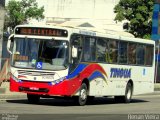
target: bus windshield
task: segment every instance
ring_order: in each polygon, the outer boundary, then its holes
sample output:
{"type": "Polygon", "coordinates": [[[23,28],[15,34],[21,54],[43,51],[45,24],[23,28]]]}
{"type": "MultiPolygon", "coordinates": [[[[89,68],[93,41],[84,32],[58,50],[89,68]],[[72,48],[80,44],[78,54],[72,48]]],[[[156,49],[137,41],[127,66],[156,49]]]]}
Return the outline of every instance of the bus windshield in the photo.
{"type": "Polygon", "coordinates": [[[41,69],[52,70],[58,70],[65,69],[68,65],[68,54],[69,50],[68,46],[68,42],[63,40],[50,40],[42,39],[24,38],[15,38],[13,50],[12,62],[11,64],[16,67],[23,68],[41,69]]]}

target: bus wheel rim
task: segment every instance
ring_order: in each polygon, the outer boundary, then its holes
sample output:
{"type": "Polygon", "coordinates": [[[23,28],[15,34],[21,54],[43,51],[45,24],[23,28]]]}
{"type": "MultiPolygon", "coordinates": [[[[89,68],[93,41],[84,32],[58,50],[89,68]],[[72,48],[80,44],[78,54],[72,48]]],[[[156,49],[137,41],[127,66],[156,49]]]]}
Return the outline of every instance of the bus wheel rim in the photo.
{"type": "Polygon", "coordinates": [[[127,93],[127,99],[129,100],[131,97],[131,93],[132,95],[131,90],[130,88],[127,93]]]}
{"type": "Polygon", "coordinates": [[[84,100],[82,101],[86,100],[87,96],[87,93],[85,89],[82,89],[80,95],[81,100],[84,100]]]}

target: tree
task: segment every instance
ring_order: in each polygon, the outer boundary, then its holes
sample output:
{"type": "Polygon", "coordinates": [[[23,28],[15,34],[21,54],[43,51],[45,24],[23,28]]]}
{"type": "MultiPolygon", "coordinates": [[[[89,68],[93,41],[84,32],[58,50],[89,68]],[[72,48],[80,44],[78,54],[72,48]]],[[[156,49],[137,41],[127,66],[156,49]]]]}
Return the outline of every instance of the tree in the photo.
{"type": "Polygon", "coordinates": [[[129,21],[124,23],[126,24],[124,25],[128,25],[128,32],[132,33],[135,37],[146,38],[146,39],[150,39],[151,35],[152,17],[153,8],[154,2],[153,0],[120,0],[118,4],[115,6],[114,11],[116,14],[115,21],[120,21],[120,22],[124,20],[129,21]]]}
{"type": "Polygon", "coordinates": [[[35,19],[39,20],[44,18],[43,11],[44,13],[44,7],[42,7],[38,8],[38,4],[37,4],[36,0],[23,0],[19,1],[11,0],[11,2],[10,0],[6,9],[7,12],[6,17],[5,27],[11,27],[13,29],[16,25],[25,23],[26,22],[31,19],[35,19]]]}

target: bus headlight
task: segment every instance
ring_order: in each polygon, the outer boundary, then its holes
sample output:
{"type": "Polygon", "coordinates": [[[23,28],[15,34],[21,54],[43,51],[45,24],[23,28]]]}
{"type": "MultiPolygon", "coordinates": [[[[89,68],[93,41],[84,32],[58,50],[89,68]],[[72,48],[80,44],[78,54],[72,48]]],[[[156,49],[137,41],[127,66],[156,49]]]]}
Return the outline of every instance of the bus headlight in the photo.
{"type": "Polygon", "coordinates": [[[12,79],[17,82],[22,82],[22,81],[18,79],[18,78],[13,75],[11,75],[12,79]]]}
{"type": "Polygon", "coordinates": [[[66,77],[62,77],[58,79],[53,81],[54,82],[49,83],[53,85],[54,85],[58,84],[62,82],[66,79],[66,77]]]}

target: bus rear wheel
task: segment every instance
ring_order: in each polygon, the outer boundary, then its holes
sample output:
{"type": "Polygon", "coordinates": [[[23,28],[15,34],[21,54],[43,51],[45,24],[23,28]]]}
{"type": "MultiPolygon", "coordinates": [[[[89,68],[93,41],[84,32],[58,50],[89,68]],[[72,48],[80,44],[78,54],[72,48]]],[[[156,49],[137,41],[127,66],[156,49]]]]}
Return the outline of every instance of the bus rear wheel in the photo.
{"type": "Polygon", "coordinates": [[[132,94],[133,91],[131,83],[128,83],[126,87],[125,94],[124,96],[115,96],[115,101],[117,102],[130,103],[131,102],[132,94]]]}
{"type": "Polygon", "coordinates": [[[84,82],[81,86],[79,93],[79,97],[78,95],[75,100],[77,101],[75,101],[78,105],[83,106],[86,104],[87,100],[88,92],[87,86],[84,82]]]}
{"type": "Polygon", "coordinates": [[[32,104],[36,104],[39,103],[40,97],[39,95],[29,94],[27,94],[28,102],[32,104]]]}

